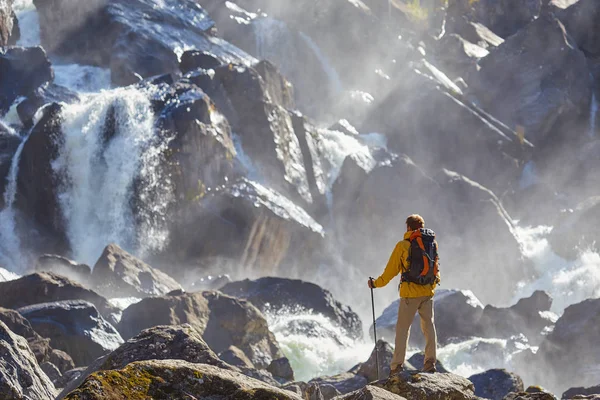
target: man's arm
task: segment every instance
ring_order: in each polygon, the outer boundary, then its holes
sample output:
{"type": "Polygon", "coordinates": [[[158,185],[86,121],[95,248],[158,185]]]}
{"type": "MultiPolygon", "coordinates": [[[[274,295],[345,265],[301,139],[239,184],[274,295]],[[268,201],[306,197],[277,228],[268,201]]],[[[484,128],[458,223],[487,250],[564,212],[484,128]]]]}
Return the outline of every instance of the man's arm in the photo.
{"type": "Polygon", "coordinates": [[[384,271],[374,282],[374,287],[383,287],[387,285],[392,279],[400,273],[402,260],[402,248],[399,242],[394,249],[386,266],[384,271]]]}

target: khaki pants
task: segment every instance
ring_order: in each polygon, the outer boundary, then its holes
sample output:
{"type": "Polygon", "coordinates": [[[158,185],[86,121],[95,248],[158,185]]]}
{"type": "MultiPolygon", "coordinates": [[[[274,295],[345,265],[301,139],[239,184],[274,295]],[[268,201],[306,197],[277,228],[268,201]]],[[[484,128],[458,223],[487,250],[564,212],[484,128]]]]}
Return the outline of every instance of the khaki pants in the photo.
{"type": "Polygon", "coordinates": [[[417,311],[419,312],[422,330],[426,339],[425,356],[425,363],[430,362],[436,363],[436,354],[437,338],[434,323],[433,297],[419,297],[415,298],[401,298],[399,308],[396,329],[395,347],[394,354],[391,364],[391,370],[403,364],[405,360],[406,350],[408,344],[410,332],[410,327],[417,311]]]}

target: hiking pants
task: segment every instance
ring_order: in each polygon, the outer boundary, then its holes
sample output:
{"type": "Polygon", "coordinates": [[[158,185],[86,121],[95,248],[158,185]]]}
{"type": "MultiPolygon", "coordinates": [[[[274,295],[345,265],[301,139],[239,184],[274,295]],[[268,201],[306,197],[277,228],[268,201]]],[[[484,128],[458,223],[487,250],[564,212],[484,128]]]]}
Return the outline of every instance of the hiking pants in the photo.
{"type": "MultiPolygon", "coordinates": [[[[404,363],[410,334],[410,328],[417,310],[420,316],[421,326],[426,341],[425,354],[425,363],[429,361],[435,363],[436,359],[436,355],[437,337],[434,322],[433,297],[418,297],[414,298],[401,298],[399,306],[397,323],[396,327],[395,348],[393,358],[391,364],[391,370],[404,363]]],[[[419,366],[414,367],[419,368],[419,366]]]]}

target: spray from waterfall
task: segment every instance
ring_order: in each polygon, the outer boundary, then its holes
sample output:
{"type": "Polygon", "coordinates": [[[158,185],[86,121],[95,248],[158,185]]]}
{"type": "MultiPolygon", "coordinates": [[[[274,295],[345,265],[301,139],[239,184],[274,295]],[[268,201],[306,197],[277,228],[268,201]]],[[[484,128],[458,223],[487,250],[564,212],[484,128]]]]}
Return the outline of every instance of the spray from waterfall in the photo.
{"type": "Polygon", "coordinates": [[[63,180],[58,189],[59,204],[66,223],[66,232],[75,260],[93,264],[108,243],[115,243],[142,256],[148,251],[163,248],[167,239],[166,229],[161,228],[170,199],[170,181],[158,174],[162,151],[167,143],[157,143],[153,111],[147,94],[133,86],[84,96],[79,103],[63,106],[63,137],[58,156],[53,163],[54,172],[63,180]]]}
{"type": "Polygon", "coordinates": [[[593,139],[596,135],[596,122],[597,114],[599,106],[597,98],[595,92],[593,92],[592,96],[590,112],[589,135],[593,139]]]}

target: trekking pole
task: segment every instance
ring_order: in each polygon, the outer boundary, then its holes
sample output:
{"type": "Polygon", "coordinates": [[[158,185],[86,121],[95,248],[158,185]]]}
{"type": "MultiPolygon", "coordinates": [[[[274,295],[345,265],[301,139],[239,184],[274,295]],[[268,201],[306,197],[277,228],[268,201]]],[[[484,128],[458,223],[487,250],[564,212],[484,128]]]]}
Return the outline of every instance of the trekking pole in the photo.
{"type": "Polygon", "coordinates": [[[372,302],[373,324],[374,333],[375,349],[376,366],[377,372],[377,380],[379,380],[380,379],[379,374],[379,365],[378,358],[377,339],[376,326],[375,311],[374,305],[373,282],[373,278],[369,277],[371,284],[371,296],[372,302]]]}

